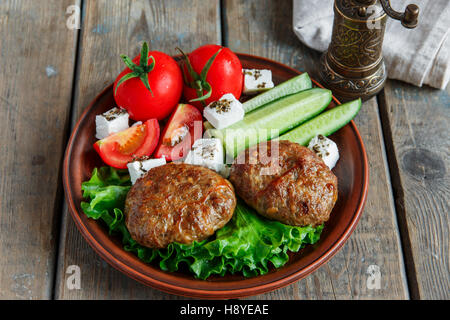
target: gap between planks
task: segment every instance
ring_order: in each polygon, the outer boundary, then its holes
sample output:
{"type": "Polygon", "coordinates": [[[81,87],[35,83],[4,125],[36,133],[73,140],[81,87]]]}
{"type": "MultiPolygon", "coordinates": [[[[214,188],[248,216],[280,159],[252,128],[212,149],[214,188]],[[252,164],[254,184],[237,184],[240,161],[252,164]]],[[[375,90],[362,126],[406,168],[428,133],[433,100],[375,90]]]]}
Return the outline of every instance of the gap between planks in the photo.
{"type": "Polygon", "coordinates": [[[224,0],[219,0],[219,4],[218,9],[219,7],[219,13],[218,18],[219,16],[218,26],[220,30],[220,45],[228,47],[228,23],[226,17],[225,9],[224,0]]]}
{"type": "MultiPolygon", "coordinates": [[[[80,29],[76,29],[75,42],[75,56],[72,77],[72,86],[70,103],[69,108],[69,118],[67,122],[67,126],[64,130],[63,147],[64,152],[62,154],[59,167],[58,181],[62,190],[62,177],[65,153],[65,149],[72,131],[74,121],[76,121],[74,108],[76,91],[77,91],[79,75],[79,69],[80,65],[79,63],[81,47],[81,41],[82,37],[81,32],[83,28],[84,16],[84,0],[79,0],[80,14],[80,29]]],[[[55,236],[57,240],[55,247],[52,283],[50,285],[51,289],[50,296],[50,300],[55,300],[56,296],[57,282],[58,278],[62,279],[63,277],[59,273],[64,271],[57,267],[61,256],[60,248],[65,238],[66,229],[66,220],[68,215],[63,214],[67,210],[68,212],[67,204],[65,200],[65,193],[63,189],[55,206],[56,210],[60,213],[57,217],[55,236]]]]}

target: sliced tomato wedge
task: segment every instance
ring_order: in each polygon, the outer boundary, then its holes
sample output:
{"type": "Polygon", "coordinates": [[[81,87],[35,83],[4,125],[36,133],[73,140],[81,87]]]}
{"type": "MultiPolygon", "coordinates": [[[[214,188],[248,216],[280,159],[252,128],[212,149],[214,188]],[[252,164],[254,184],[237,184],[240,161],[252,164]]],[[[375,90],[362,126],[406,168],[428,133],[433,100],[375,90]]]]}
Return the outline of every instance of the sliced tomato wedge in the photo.
{"type": "Polygon", "coordinates": [[[202,137],[202,131],[203,127],[202,122],[202,116],[199,110],[193,106],[188,104],[178,104],[168,121],[165,127],[158,146],[155,152],[155,158],[165,157],[167,161],[177,160],[183,158],[189,151],[196,140],[202,137]]]}
{"type": "Polygon", "coordinates": [[[109,165],[116,168],[123,169],[127,168],[127,163],[136,157],[149,156],[152,154],[158,143],[160,134],[160,128],[157,119],[150,119],[143,123],[143,124],[131,127],[125,130],[111,135],[104,139],[98,141],[94,144],[94,148],[98,153],[104,162],[109,165]]]}

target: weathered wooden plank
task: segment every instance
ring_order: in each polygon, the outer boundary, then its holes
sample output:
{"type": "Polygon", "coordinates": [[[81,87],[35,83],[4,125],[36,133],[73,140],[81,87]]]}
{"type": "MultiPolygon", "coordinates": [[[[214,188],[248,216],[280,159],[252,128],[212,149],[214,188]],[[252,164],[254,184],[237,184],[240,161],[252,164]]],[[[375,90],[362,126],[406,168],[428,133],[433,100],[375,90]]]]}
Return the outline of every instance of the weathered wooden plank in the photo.
{"type": "MultiPolygon", "coordinates": [[[[385,156],[385,152],[376,99],[374,98],[364,104],[356,122],[365,143],[369,159],[370,169],[370,181],[369,194],[365,210],[357,228],[342,250],[327,264],[310,276],[286,288],[256,297],[262,299],[403,299],[408,297],[397,227],[385,156]],[[381,271],[381,289],[370,290],[366,284],[368,276],[367,271],[370,265],[377,265],[381,271]]],[[[233,50],[267,57],[284,63],[302,71],[308,71],[313,77],[316,73],[319,54],[308,49],[299,42],[292,31],[292,1],[259,1],[224,0],[225,32],[226,37],[224,41],[233,50]]]]}
{"type": "MultiPolygon", "coordinates": [[[[123,68],[123,63],[119,58],[119,54],[126,53],[131,56],[138,53],[141,41],[148,40],[152,49],[163,51],[169,54],[176,54],[175,47],[180,46],[188,52],[205,43],[220,43],[219,1],[126,1],[104,1],[87,1],[81,35],[80,61],[73,118],[74,122],[86,106],[107,84],[111,83],[123,68]]],[[[157,299],[178,298],[146,287],[125,276],[108,265],[90,248],[80,235],[66,209],[65,208],[63,227],[61,232],[62,238],[58,270],[56,298],[63,299],[97,299],[152,298],[157,299]],[[81,272],[81,290],[69,290],[66,286],[66,270],[69,265],[79,265],[81,272]]]]}
{"type": "Polygon", "coordinates": [[[0,124],[0,164],[0,299],[47,299],[51,298],[55,268],[56,249],[62,194],[60,167],[68,126],[75,57],[77,30],[71,30],[66,27],[66,7],[79,2],[71,0],[52,0],[48,1],[0,1],[0,124]]]}
{"type": "Polygon", "coordinates": [[[400,228],[405,249],[405,256],[412,298],[429,299],[450,299],[449,264],[449,215],[450,175],[448,171],[450,164],[450,142],[449,138],[450,116],[450,86],[445,92],[425,87],[420,89],[398,81],[389,81],[386,86],[385,93],[380,100],[380,108],[386,137],[389,163],[391,168],[396,207],[399,216],[400,228]]]}

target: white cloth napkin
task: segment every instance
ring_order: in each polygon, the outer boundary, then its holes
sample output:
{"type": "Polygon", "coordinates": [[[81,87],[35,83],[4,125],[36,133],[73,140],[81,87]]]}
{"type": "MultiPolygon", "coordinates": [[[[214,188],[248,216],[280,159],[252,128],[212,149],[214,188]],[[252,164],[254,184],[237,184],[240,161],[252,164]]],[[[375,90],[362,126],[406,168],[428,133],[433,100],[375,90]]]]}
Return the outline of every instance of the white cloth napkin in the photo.
{"type": "MultiPolygon", "coordinates": [[[[450,0],[392,0],[391,4],[395,10],[403,12],[408,4],[415,3],[420,7],[419,24],[415,29],[405,29],[399,21],[388,18],[383,48],[383,52],[389,77],[411,83],[417,86],[428,85],[436,88],[445,89],[450,79],[450,0]]],[[[334,0],[293,0],[293,24],[294,32],[303,43],[316,50],[323,51],[327,50],[331,39],[334,13],[333,14],[334,0]]]]}

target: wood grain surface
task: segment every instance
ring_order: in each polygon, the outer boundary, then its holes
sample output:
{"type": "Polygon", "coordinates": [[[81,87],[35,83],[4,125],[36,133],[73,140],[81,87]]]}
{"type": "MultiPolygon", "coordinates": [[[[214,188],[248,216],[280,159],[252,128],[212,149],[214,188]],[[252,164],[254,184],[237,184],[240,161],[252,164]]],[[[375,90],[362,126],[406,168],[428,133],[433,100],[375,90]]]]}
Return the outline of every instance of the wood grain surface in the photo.
{"type": "MultiPolygon", "coordinates": [[[[104,0],[102,1],[86,1],[83,10],[85,16],[82,25],[76,88],[72,124],[76,121],[83,110],[96,95],[105,87],[110,84],[124,67],[119,55],[123,53],[133,57],[138,54],[142,41],[148,41],[151,49],[163,51],[169,54],[176,54],[175,47],[179,46],[188,52],[205,43],[220,43],[220,14],[218,1],[118,1],[104,0]]],[[[62,227],[55,298],[60,299],[159,299],[178,298],[144,286],[118,272],[101,259],[88,245],[77,230],[65,207],[62,227]],[[81,272],[81,290],[69,290],[66,285],[67,276],[66,271],[69,265],[79,265],[81,272]]]]}
{"type": "Polygon", "coordinates": [[[71,0],[54,0],[45,2],[29,1],[0,1],[0,10],[0,105],[0,182],[0,299],[50,299],[52,294],[62,194],[60,166],[65,145],[68,126],[73,78],[77,31],[67,29],[65,13],[68,6],[78,2],[71,0]]]}
{"type": "MultiPolygon", "coordinates": [[[[303,46],[292,31],[292,1],[260,0],[169,0],[50,0],[44,1],[0,0],[0,97],[0,201],[0,299],[183,299],[144,286],[113,269],[90,248],[76,228],[67,210],[62,193],[61,174],[63,155],[68,136],[84,108],[105,87],[112,82],[124,66],[118,54],[136,55],[143,41],[149,41],[150,48],[176,55],[175,47],[179,46],[187,52],[208,42],[225,45],[238,52],[254,54],[279,61],[317,78],[317,68],[320,54],[303,46]],[[81,30],[67,28],[68,9],[72,4],[81,8],[81,30]],[[79,266],[81,271],[81,289],[70,289],[66,284],[69,276],[66,272],[71,265],[79,266]]],[[[397,81],[388,81],[383,93],[365,103],[355,120],[365,143],[370,165],[370,186],[365,210],[355,231],[342,249],[328,263],[306,278],[285,288],[251,298],[261,299],[450,299],[449,268],[449,166],[450,88],[445,91],[414,87],[397,81]],[[372,290],[367,285],[369,266],[378,266],[381,273],[381,288],[372,290]]]]}
{"type": "Polygon", "coordinates": [[[380,97],[380,105],[385,131],[389,159],[396,202],[408,266],[408,279],[410,283],[412,297],[423,299],[450,299],[449,264],[449,212],[450,176],[448,169],[450,165],[450,141],[449,137],[450,117],[450,88],[442,91],[429,88],[418,88],[396,81],[389,81],[385,88],[385,94],[380,97]]]}
{"type": "MultiPolygon", "coordinates": [[[[356,123],[364,141],[369,159],[370,173],[369,194],[363,215],[355,231],[340,252],[328,263],[310,276],[287,288],[259,296],[263,299],[406,299],[408,295],[395,215],[386,165],[384,147],[376,100],[374,98],[364,104],[356,119],[356,123]],[[367,271],[370,265],[377,265],[382,273],[381,289],[368,290],[366,283],[368,276],[367,271]]],[[[292,1],[279,2],[255,0],[249,1],[224,0],[225,36],[224,41],[233,51],[246,52],[276,60],[302,71],[308,71],[313,77],[316,73],[315,67],[318,63],[319,55],[308,49],[300,43],[292,32],[287,32],[292,29],[291,21],[292,1]]]]}

